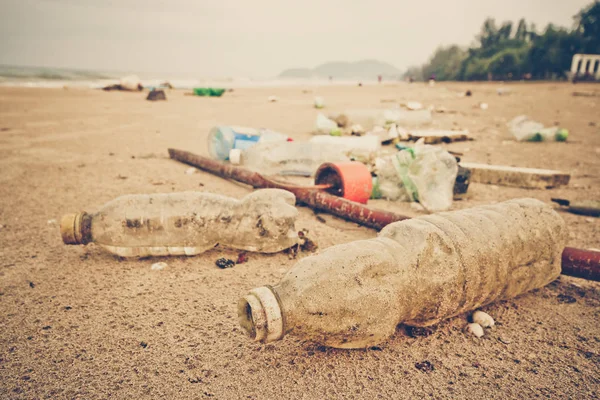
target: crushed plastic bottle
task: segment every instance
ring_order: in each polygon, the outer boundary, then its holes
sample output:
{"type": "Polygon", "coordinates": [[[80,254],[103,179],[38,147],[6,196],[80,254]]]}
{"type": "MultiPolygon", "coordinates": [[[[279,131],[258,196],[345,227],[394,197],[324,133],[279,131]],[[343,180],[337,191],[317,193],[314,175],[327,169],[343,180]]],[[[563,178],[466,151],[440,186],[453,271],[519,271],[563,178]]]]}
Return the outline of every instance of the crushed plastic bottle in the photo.
{"type": "Polygon", "coordinates": [[[315,132],[321,134],[328,134],[334,136],[341,136],[341,130],[336,122],[328,118],[321,113],[318,113],[316,121],[316,128],[315,132]]]}
{"type": "Polygon", "coordinates": [[[508,299],[545,285],[556,279],[561,271],[561,255],[568,235],[565,222],[550,206],[536,199],[518,199],[492,205],[425,216],[390,224],[381,231],[377,238],[352,242],[331,247],[318,254],[301,259],[276,286],[264,286],[252,290],[238,302],[238,315],[241,326],[253,340],[267,343],[282,339],[287,334],[336,348],[365,348],[379,344],[393,335],[398,324],[420,327],[433,325],[447,318],[462,314],[498,300],[508,299]]]}
{"type": "Polygon", "coordinates": [[[313,176],[320,165],[326,162],[337,162],[350,161],[343,148],[328,144],[330,145],[308,142],[272,142],[270,143],[261,143],[242,152],[242,151],[235,149],[231,151],[230,159],[233,164],[241,164],[246,168],[260,173],[266,175],[288,175],[313,176]]]}
{"type": "Polygon", "coordinates": [[[229,154],[232,149],[237,149],[244,150],[260,142],[284,142],[290,140],[288,136],[282,134],[268,129],[258,129],[236,126],[215,126],[210,131],[208,137],[208,150],[211,157],[215,159],[225,161],[229,159],[229,154]]]}
{"type": "Polygon", "coordinates": [[[375,164],[375,171],[377,175],[375,185],[380,196],[388,200],[401,201],[418,201],[427,211],[441,211],[448,210],[452,205],[454,185],[458,171],[458,165],[455,158],[442,148],[423,144],[421,139],[414,147],[402,150],[395,154],[376,159],[375,164]]]}
{"type": "Polygon", "coordinates": [[[509,128],[514,137],[519,141],[527,141],[538,142],[551,140],[560,141],[562,142],[567,140],[568,136],[568,130],[557,127],[544,127],[544,125],[536,121],[532,120],[528,117],[524,115],[516,117],[508,123],[509,128]]]}
{"type": "Polygon", "coordinates": [[[63,216],[60,228],[64,244],[86,244],[93,242],[121,257],[135,257],[181,255],[195,255],[206,251],[218,244],[231,248],[249,251],[269,253],[279,252],[297,243],[298,237],[294,226],[298,211],[294,206],[296,197],[290,192],[278,189],[266,189],[256,191],[239,200],[220,195],[202,192],[187,192],[163,194],[126,195],[109,202],[93,215],[85,212],[63,216]]]}

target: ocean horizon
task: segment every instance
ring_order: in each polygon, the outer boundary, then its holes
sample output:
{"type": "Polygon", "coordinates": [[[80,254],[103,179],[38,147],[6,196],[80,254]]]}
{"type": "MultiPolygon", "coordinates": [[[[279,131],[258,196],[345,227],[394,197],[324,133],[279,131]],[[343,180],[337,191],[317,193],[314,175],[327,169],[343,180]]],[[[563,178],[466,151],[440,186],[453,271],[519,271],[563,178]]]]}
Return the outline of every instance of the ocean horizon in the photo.
{"type": "Polygon", "coordinates": [[[169,82],[175,89],[184,89],[189,90],[195,87],[220,87],[229,88],[291,86],[308,85],[318,86],[327,85],[354,85],[358,82],[371,83],[376,81],[367,79],[356,79],[332,80],[317,78],[281,78],[277,77],[267,78],[233,77],[209,78],[193,78],[178,76],[174,74],[164,73],[98,71],[70,68],[41,67],[6,65],[0,65],[0,86],[10,87],[52,88],[73,87],[98,89],[108,85],[119,83],[120,79],[124,77],[134,75],[138,77],[144,87],[155,87],[165,82],[169,82]]]}

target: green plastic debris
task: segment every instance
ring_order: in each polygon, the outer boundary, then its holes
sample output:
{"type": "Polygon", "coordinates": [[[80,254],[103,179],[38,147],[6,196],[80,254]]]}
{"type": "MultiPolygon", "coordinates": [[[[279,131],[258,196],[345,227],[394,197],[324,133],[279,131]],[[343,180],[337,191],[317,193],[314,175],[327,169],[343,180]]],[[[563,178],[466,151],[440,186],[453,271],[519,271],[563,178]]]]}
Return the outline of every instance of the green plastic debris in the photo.
{"type": "Polygon", "coordinates": [[[223,88],[194,88],[193,90],[193,94],[197,96],[199,96],[220,97],[227,90],[223,88]]]}

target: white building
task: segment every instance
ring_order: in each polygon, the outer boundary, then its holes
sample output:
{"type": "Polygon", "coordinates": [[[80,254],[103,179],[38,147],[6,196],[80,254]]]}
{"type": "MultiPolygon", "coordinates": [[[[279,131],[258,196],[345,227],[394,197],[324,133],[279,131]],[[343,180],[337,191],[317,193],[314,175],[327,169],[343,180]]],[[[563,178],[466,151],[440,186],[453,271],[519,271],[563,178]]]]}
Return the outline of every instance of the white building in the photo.
{"type": "Polygon", "coordinates": [[[587,74],[594,76],[596,80],[600,80],[600,55],[580,54],[575,54],[572,59],[571,74],[571,78],[574,78],[578,76],[583,76],[587,74]]]}

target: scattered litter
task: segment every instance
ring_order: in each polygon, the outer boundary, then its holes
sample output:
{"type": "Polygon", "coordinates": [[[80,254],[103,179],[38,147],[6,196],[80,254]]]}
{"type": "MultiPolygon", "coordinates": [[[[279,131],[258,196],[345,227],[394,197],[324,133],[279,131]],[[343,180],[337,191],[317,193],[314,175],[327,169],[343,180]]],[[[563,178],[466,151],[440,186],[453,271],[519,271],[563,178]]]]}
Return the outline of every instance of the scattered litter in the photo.
{"type": "Polygon", "coordinates": [[[595,217],[600,217],[600,201],[580,201],[574,202],[564,199],[552,198],[551,200],[557,203],[561,206],[567,207],[566,210],[574,214],[590,216],[595,217]]]}
{"type": "Polygon", "coordinates": [[[408,130],[408,140],[415,141],[423,139],[425,144],[430,144],[449,143],[453,142],[473,140],[468,130],[408,130]]]}
{"type": "Polygon", "coordinates": [[[483,110],[487,110],[489,107],[487,103],[482,102],[480,103],[479,104],[479,108],[483,110]]]}
{"type": "Polygon", "coordinates": [[[468,333],[478,338],[480,338],[485,334],[481,325],[477,323],[470,323],[466,325],[465,330],[468,333]]]}
{"type": "Polygon", "coordinates": [[[149,92],[147,98],[145,99],[151,101],[166,100],[166,95],[164,91],[165,90],[153,90],[149,92]]]}
{"type": "Polygon", "coordinates": [[[167,263],[163,262],[159,262],[152,264],[151,269],[152,270],[161,270],[167,267],[168,266],[167,263]]]}
{"type": "Polygon", "coordinates": [[[117,179],[124,180],[128,179],[128,177],[120,174],[117,176],[117,179]]]}
{"type": "Polygon", "coordinates": [[[509,128],[514,137],[519,141],[523,141],[540,142],[552,139],[558,141],[563,142],[567,140],[569,133],[567,129],[556,127],[558,126],[545,128],[543,124],[532,120],[528,117],[524,115],[516,117],[508,123],[509,128]]]}
{"type": "Polygon", "coordinates": [[[219,258],[215,263],[218,268],[223,269],[232,268],[234,267],[236,263],[233,260],[224,258],[219,258]]]}
{"type": "Polygon", "coordinates": [[[29,284],[30,288],[35,288],[36,285],[32,282],[30,280],[29,284]]]}
{"type": "Polygon", "coordinates": [[[57,220],[55,219],[49,219],[47,222],[47,224],[52,225],[56,224],[57,222],[57,220]]]}
{"type": "Polygon", "coordinates": [[[276,96],[272,95],[268,97],[268,101],[271,102],[275,102],[279,101],[279,98],[276,96]]]}
{"type": "Polygon", "coordinates": [[[495,165],[461,162],[461,166],[471,171],[471,182],[516,187],[546,189],[567,185],[570,179],[570,174],[564,173],[560,171],[495,165]]]}
{"type": "Polygon", "coordinates": [[[236,264],[242,264],[247,262],[248,260],[248,253],[244,251],[239,253],[236,262],[236,264]]]}
{"type": "Polygon", "coordinates": [[[479,324],[481,327],[486,328],[493,327],[495,323],[493,318],[488,314],[482,311],[477,311],[473,313],[472,317],[472,321],[475,323],[479,324]]]}
{"type": "Polygon", "coordinates": [[[196,88],[193,88],[192,95],[196,96],[205,97],[221,97],[224,93],[227,90],[223,88],[209,88],[200,87],[196,88]]]}
{"type": "Polygon", "coordinates": [[[134,257],[139,258],[151,256],[183,255],[192,256],[208,250],[218,244],[238,249],[267,253],[279,252],[298,242],[297,233],[294,225],[298,214],[295,204],[295,197],[291,192],[279,189],[265,189],[252,192],[240,200],[220,195],[196,191],[162,194],[124,195],[109,202],[95,214],[81,213],[64,215],[60,223],[61,234],[64,244],[87,244],[92,242],[121,257],[134,257]],[[213,217],[220,214],[220,218],[213,217]]]}
{"type": "Polygon", "coordinates": [[[507,88],[497,88],[496,91],[498,95],[506,95],[511,93],[511,90],[507,88]]]}
{"type": "Polygon", "coordinates": [[[198,172],[198,169],[193,167],[189,167],[191,168],[186,169],[185,174],[188,175],[192,175],[198,172]]]}
{"type": "Polygon", "coordinates": [[[318,109],[322,109],[325,106],[323,97],[317,96],[314,99],[314,107],[318,109]]]}
{"type": "Polygon", "coordinates": [[[471,90],[467,90],[464,95],[467,97],[471,97],[472,95],[472,94],[471,90]]]}
{"type": "Polygon", "coordinates": [[[419,370],[426,373],[434,371],[434,365],[430,362],[426,360],[421,362],[415,363],[415,367],[419,370]]]}

